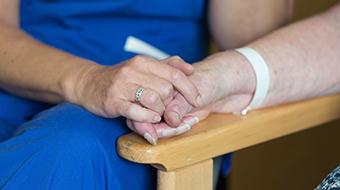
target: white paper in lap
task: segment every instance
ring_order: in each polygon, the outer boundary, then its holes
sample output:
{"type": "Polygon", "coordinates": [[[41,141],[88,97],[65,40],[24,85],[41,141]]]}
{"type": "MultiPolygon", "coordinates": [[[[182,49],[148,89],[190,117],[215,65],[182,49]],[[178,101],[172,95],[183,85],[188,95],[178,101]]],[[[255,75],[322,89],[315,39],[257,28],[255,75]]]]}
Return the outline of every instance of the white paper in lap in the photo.
{"type": "Polygon", "coordinates": [[[155,47],[137,38],[132,36],[128,36],[125,43],[124,48],[125,51],[128,52],[144,55],[155,58],[156,59],[161,60],[169,57],[171,55],[169,55],[155,47]]]}

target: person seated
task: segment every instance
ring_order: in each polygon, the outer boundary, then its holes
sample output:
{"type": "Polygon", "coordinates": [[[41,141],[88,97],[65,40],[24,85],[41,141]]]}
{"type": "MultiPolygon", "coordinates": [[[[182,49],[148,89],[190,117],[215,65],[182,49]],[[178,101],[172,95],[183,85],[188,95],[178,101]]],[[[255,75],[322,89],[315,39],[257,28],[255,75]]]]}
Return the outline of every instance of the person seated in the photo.
{"type": "Polygon", "coordinates": [[[225,113],[240,112],[252,102],[257,87],[256,83],[257,77],[251,64],[245,55],[232,49],[244,46],[250,47],[255,54],[262,57],[268,69],[269,85],[264,101],[253,109],[340,92],[340,54],[339,31],[340,9],[339,5],[324,13],[270,33],[287,22],[291,14],[292,0],[240,2],[209,0],[207,18],[205,12],[206,6],[204,1],[113,1],[90,1],[0,0],[0,86],[2,90],[0,94],[1,107],[0,112],[1,135],[0,154],[0,187],[6,189],[23,189],[29,187],[33,189],[155,189],[155,170],[150,167],[132,163],[124,160],[117,155],[115,148],[116,138],[129,132],[125,124],[152,144],[157,144],[157,140],[185,133],[195,124],[213,112],[225,113]],[[126,38],[131,35],[139,37],[171,55],[179,55],[160,60],[144,56],[136,56],[123,50],[126,38]],[[207,23],[211,33],[222,48],[220,52],[207,57],[208,41],[207,23]],[[254,6],[257,14],[253,15],[254,6]]]}

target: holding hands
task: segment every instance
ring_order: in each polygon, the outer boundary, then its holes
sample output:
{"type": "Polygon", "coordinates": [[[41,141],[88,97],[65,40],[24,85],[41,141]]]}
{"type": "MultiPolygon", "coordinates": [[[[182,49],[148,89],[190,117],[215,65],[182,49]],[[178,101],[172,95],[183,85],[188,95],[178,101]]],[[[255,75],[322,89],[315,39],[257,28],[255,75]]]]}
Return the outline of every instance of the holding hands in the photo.
{"type": "Polygon", "coordinates": [[[164,120],[162,122],[152,123],[135,121],[128,119],[127,124],[129,128],[144,136],[151,144],[156,144],[159,137],[160,138],[166,138],[182,134],[190,130],[193,125],[204,119],[211,113],[229,113],[238,112],[248,105],[251,99],[255,87],[255,83],[252,78],[254,74],[249,64],[245,64],[239,55],[233,52],[221,53],[211,56],[200,62],[193,64],[195,71],[187,77],[191,80],[201,96],[201,101],[198,106],[191,104],[188,100],[182,93],[175,91],[173,98],[169,103],[165,105],[165,110],[163,116],[164,120]]]}
{"type": "Polygon", "coordinates": [[[127,124],[129,128],[142,136],[151,144],[156,144],[159,138],[165,138],[185,133],[194,125],[208,116],[212,112],[224,113],[229,112],[238,112],[248,104],[254,90],[253,72],[249,64],[245,64],[236,52],[225,52],[216,54],[192,65],[185,62],[180,58],[176,56],[159,61],[146,56],[138,56],[114,66],[104,66],[92,64],[80,69],[69,86],[65,86],[68,101],[82,106],[93,113],[106,118],[114,118],[120,116],[127,118],[127,124]]]}
{"type": "MultiPolygon", "coordinates": [[[[142,56],[137,56],[133,58],[113,67],[94,65],[84,68],[75,79],[74,85],[68,89],[73,89],[71,95],[68,99],[72,102],[81,105],[93,113],[108,118],[123,116],[135,122],[146,123],[159,123],[161,120],[167,105],[171,102],[176,94],[180,93],[191,106],[200,106],[201,98],[197,88],[194,84],[187,76],[193,74],[193,67],[176,56],[160,61],[155,60],[151,58],[142,56]]],[[[130,128],[150,140],[155,133],[146,128],[140,127],[135,127],[129,124],[130,128]]]]}

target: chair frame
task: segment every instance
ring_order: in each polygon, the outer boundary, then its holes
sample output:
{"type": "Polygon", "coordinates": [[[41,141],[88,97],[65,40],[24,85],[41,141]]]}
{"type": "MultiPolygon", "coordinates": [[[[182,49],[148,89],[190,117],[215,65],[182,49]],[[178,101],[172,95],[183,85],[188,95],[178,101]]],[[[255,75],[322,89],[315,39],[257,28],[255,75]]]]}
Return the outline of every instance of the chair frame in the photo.
{"type": "Polygon", "coordinates": [[[258,144],[314,127],[340,118],[340,94],[331,96],[318,98],[311,100],[288,104],[260,110],[253,111],[245,118],[229,114],[213,114],[205,120],[194,126],[192,130],[185,134],[180,136],[167,139],[161,139],[156,146],[152,146],[139,136],[133,133],[120,137],[117,144],[118,148],[118,153],[124,158],[133,162],[144,164],[150,164],[158,169],[158,177],[157,190],[186,190],[190,189],[201,190],[213,190],[213,158],[258,144]]]}

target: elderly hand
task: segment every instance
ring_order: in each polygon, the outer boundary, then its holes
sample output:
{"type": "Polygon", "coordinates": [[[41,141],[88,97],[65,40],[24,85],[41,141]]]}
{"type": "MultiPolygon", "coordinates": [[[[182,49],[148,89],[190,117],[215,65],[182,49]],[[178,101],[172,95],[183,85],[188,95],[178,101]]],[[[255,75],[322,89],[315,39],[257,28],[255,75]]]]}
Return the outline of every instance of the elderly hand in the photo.
{"type": "Polygon", "coordinates": [[[186,123],[187,118],[197,117],[199,121],[205,119],[211,112],[220,113],[230,113],[239,112],[248,105],[252,97],[252,95],[255,89],[255,76],[250,64],[246,62],[242,56],[235,52],[225,52],[223,53],[219,53],[211,56],[199,63],[195,64],[195,73],[189,78],[194,82],[202,96],[203,102],[200,107],[194,108],[189,104],[181,94],[177,94],[173,101],[167,105],[164,116],[165,120],[170,126],[175,127],[186,123]]]}
{"type": "Polygon", "coordinates": [[[146,131],[151,131],[151,139],[146,139],[151,143],[156,145],[158,138],[170,137],[181,134],[191,129],[192,126],[201,120],[205,119],[211,112],[225,113],[238,112],[247,105],[252,97],[255,85],[253,79],[254,75],[249,65],[240,60],[240,57],[233,52],[231,53],[227,53],[221,53],[213,55],[198,63],[194,64],[195,71],[189,78],[195,85],[201,95],[202,103],[199,107],[193,107],[181,93],[176,93],[173,100],[167,105],[164,114],[164,122],[154,124],[142,122],[138,122],[129,120],[127,123],[130,128],[146,131]]]}

